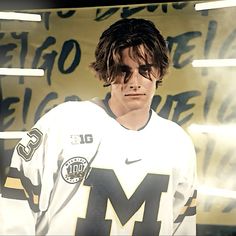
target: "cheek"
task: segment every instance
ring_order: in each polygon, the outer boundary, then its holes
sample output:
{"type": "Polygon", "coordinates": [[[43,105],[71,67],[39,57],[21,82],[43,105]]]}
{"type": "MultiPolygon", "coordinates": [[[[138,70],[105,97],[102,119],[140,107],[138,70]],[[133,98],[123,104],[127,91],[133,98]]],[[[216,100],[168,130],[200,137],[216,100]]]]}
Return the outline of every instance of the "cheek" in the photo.
{"type": "Polygon", "coordinates": [[[151,92],[149,93],[154,93],[156,89],[156,81],[146,81],[144,85],[145,89],[149,91],[151,92]]]}
{"type": "Polygon", "coordinates": [[[120,84],[117,88],[117,90],[120,94],[121,93],[125,90],[124,85],[120,84]]]}
{"type": "Polygon", "coordinates": [[[116,94],[116,96],[120,96],[123,92],[124,90],[124,86],[123,86],[120,84],[116,84],[112,86],[112,87],[113,94],[116,94]]]}

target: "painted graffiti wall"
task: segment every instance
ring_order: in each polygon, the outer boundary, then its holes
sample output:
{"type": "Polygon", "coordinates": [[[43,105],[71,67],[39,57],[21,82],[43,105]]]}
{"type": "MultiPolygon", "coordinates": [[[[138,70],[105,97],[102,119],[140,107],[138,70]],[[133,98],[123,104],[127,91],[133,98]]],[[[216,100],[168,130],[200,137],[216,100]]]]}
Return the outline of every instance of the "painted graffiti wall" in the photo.
{"type": "MultiPolygon", "coordinates": [[[[40,12],[42,16],[42,22],[33,23],[0,21],[1,28],[0,37],[0,67],[42,68],[46,71],[44,77],[22,77],[0,76],[0,131],[26,131],[46,112],[60,103],[70,100],[84,100],[96,97],[104,98],[109,92],[109,88],[104,88],[102,83],[97,79],[89,68],[89,64],[94,60],[94,51],[101,32],[112,23],[121,18],[134,17],[152,20],[166,38],[171,54],[171,66],[165,78],[161,87],[157,89],[152,105],[153,109],[162,116],[179,123],[189,133],[193,140],[197,151],[197,162],[199,186],[213,188],[217,188],[235,191],[236,142],[236,89],[236,68],[194,68],[191,63],[193,59],[226,58],[236,58],[236,28],[235,23],[236,8],[232,8],[200,12],[194,11],[194,2],[158,4],[123,7],[76,9],[40,12]],[[210,124],[210,129],[203,128],[210,124]]],[[[236,225],[236,198],[214,195],[209,195],[199,191],[198,204],[198,224],[236,225]]],[[[7,167],[11,152],[18,140],[6,140],[1,142],[2,155],[1,166],[7,167]]]]}

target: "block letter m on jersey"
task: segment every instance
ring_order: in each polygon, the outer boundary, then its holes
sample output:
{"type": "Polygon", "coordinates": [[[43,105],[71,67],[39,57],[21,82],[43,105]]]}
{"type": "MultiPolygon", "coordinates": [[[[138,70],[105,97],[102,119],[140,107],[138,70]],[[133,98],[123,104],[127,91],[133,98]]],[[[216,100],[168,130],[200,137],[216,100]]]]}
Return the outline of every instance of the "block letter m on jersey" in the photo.
{"type": "Polygon", "coordinates": [[[84,185],[91,187],[88,203],[86,217],[85,219],[79,218],[77,221],[76,235],[82,236],[109,236],[111,230],[112,220],[105,220],[108,199],[109,199],[123,227],[129,220],[140,208],[145,201],[145,204],[142,222],[135,222],[133,229],[133,236],[144,236],[159,235],[161,224],[157,219],[160,201],[162,192],[166,192],[167,190],[169,180],[169,176],[165,175],[147,174],[146,176],[129,199],[126,196],[113,170],[92,168],[88,178],[84,181],[84,185]]]}

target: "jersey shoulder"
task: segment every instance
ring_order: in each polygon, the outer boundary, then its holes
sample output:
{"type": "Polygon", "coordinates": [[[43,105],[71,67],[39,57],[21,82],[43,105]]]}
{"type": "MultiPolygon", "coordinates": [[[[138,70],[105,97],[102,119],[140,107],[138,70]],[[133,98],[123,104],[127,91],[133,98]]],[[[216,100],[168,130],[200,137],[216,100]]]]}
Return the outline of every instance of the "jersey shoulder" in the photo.
{"type": "Polygon", "coordinates": [[[179,144],[183,143],[183,145],[189,144],[191,146],[193,145],[192,140],[190,136],[185,129],[175,122],[172,121],[167,119],[160,116],[154,111],[153,110],[152,117],[152,125],[156,127],[152,129],[156,130],[162,134],[164,139],[165,136],[169,141],[178,142],[179,144]]]}
{"type": "Polygon", "coordinates": [[[54,124],[64,122],[68,123],[69,122],[77,121],[79,122],[88,120],[87,121],[87,122],[93,120],[93,121],[99,119],[103,114],[104,116],[104,110],[99,106],[89,101],[69,101],[60,104],[53,108],[40,118],[39,122],[41,123],[54,124]]]}
{"type": "Polygon", "coordinates": [[[58,105],[54,108],[49,111],[52,115],[57,114],[61,114],[62,116],[66,116],[68,113],[69,115],[72,114],[81,113],[81,115],[84,114],[88,114],[85,112],[96,112],[100,110],[102,110],[99,106],[89,101],[68,101],[58,105]]]}
{"type": "Polygon", "coordinates": [[[172,132],[183,132],[183,128],[178,124],[177,123],[170,120],[162,117],[156,113],[156,112],[152,110],[152,120],[153,120],[152,122],[153,124],[159,126],[157,127],[165,129],[168,128],[172,128],[171,131],[172,132]]]}
{"type": "Polygon", "coordinates": [[[182,164],[185,163],[190,163],[188,162],[195,163],[196,161],[196,153],[194,144],[191,137],[183,127],[176,123],[160,116],[154,112],[152,124],[153,122],[155,126],[156,133],[159,132],[158,135],[160,139],[161,137],[162,142],[166,144],[170,150],[172,152],[173,152],[175,157],[178,156],[178,158],[174,158],[175,160],[175,165],[177,166],[188,167],[188,164],[184,165],[182,164]]]}

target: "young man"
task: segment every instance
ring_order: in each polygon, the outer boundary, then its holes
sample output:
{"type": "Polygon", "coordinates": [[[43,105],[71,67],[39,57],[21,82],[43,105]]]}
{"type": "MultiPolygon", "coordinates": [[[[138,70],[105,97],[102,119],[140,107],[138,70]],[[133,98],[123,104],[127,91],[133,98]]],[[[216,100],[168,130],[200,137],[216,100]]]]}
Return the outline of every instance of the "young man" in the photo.
{"type": "Polygon", "coordinates": [[[196,212],[195,200],[196,196],[195,183],[195,152],[192,142],[183,129],[176,124],[160,117],[150,108],[155,91],[166,72],[169,63],[168,52],[164,38],[152,22],[141,19],[123,19],[110,26],[101,36],[95,53],[96,61],[91,66],[106,86],[111,86],[111,96],[104,100],[94,99],[90,101],[76,102],[67,102],[56,107],[41,118],[15,148],[10,170],[3,195],[8,215],[12,208],[19,216],[17,221],[9,221],[1,219],[0,223],[4,234],[14,233],[24,235],[79,235],[90,236],[127,235],[195,235],[196,227],[195,216],[196,212]]]}

